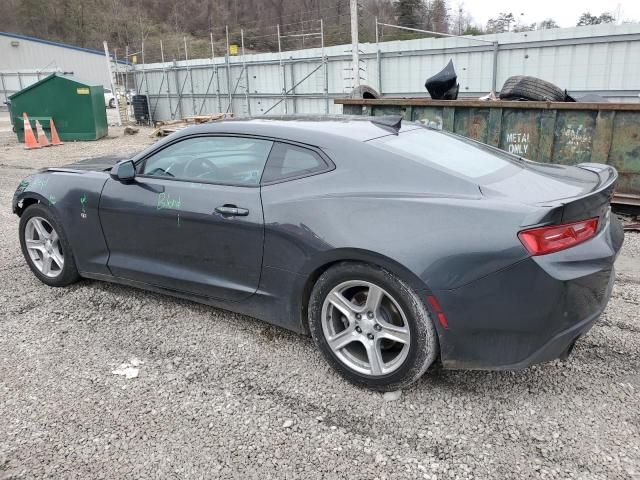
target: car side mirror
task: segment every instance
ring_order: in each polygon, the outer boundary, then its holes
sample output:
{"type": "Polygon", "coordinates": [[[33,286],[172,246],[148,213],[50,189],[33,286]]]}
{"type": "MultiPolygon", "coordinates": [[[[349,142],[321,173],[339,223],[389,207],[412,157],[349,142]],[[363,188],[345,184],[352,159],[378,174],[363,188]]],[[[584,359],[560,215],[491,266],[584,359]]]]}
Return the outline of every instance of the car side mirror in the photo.
{"type": "Polygon", "coordinates": [[[135,177],[135,166],[132,160],[127,160],[118,163],[112,167],[111,171],[111,175],[113,178],[125,183],[132,181],[135,177]]]}

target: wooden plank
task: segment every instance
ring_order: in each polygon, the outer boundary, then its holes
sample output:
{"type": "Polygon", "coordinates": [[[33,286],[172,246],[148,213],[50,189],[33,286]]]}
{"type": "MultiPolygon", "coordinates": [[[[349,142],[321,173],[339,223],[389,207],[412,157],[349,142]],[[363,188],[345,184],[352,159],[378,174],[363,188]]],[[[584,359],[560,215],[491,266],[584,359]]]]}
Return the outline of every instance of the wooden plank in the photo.
{"type": "Polygon", "coordinates": [[[221,120],[234,117],[234,113],[214,113],[216,114],[201,115],[189,116],[179,119],[159,121],[155,122],[155,126],[158,127],[181,124],[190,123],[197,124],[206,123],[210,121],[214,121],[221,120]]]}

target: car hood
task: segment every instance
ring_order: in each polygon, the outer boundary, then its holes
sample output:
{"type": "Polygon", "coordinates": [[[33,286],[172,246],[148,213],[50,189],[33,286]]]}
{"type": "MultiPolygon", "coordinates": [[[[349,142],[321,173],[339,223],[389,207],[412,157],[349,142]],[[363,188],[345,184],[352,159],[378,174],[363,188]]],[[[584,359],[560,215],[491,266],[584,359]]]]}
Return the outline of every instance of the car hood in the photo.
{"type": "Polygon", "coordinates": [[[112,166],[121,161],[126,160],[132,157],[132,155],[110,155],[91,158],[65,165],[60,168],[66,169],[88,171],[102,171],[109,170],[112,166]]]}

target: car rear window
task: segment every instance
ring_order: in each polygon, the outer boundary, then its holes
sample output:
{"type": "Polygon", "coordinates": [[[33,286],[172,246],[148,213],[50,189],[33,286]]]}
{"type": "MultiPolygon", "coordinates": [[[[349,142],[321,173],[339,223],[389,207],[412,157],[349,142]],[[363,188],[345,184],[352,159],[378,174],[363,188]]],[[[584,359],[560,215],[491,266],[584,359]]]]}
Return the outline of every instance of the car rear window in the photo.
{"type": "Polygon", "coordinates": [[[313,174],[327,169],[327,165],[317,153],[309,149],[293,145],[278,142],[274,146],[272,150],[262,177],[262,182],[266,183],[299,177],[313,174]]]}
{"type": "Polygon", "coordinates": [[[509,167],[517,169],[518,167],[513,160],[467,140],[451,136],[445,133],[424,128],[420,128],[395,135],[391,135],[375,139],[370,142],[382,148],[419,162],[474,179],[490,175],[509,167]]]}

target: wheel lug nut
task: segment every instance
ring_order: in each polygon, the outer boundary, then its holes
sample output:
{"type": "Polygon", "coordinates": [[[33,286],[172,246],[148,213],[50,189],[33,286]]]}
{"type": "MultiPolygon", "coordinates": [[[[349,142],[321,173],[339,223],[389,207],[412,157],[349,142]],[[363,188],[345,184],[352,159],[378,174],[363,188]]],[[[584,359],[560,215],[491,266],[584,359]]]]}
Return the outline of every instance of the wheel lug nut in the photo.
{"type": "Polygon", "coordinates": [[[373,316],[373,311],[372,313],[371,311],[367,313],[367,317],[371,319],[372,317],[373,319],[374,314],[373,316]]]}
{"type": "Polygon", "coordinates": [[[374,338],[373,334],[370,333],[366,336],[371,340],[375,339],[374,338]]]}
{"type": "Polygon", "coordinates": [[[360,327],[359,326],[355,328],[356,332],[361,333],[362,333],[362,331],[360,327]]]}
{"type": "Polygon", "coordinates": [[[359,319],[357,320],[361,319],[361,314],[357,313],[359,314],[356,314],[356,319],[359,319]]]}
{"type": "Polygon", "coordinates": [[[378,324],[377,323],[374,327],[374,328],[376,331],[380,331],[381,330],[381,326],[378,324]]]}

